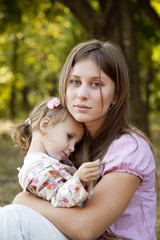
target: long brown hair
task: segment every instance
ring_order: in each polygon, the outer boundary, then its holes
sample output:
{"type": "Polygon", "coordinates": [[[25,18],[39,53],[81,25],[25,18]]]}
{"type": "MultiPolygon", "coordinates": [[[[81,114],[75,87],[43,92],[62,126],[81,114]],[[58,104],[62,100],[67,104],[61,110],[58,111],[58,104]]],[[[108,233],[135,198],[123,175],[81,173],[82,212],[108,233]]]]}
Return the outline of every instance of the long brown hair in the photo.
{"type": "Polygon", "coordinates": [[[97,40],[91,40],[79,44],[74,48],[68,56],[64,65],[60,76],[59,87],[59,91],[62,98],[63,104],[65,104],[66,90],[68,78],[71,70],[76,63],[82,59],[89,59],[94,61],[104,73],[110,77],[114,81],[115,85],[115,104],[110,106],[110,108],[105,120],[104,121],[102,127],[98,130],[96,135],[92,139],[87,132],[85,138],[86,140],[84,146],[77,152],[76,150],[76,156],[73,158],[79,158],[79,153],[82,160],[83,156],[88,157],[92,161],[98,158],[102,159],[108,148],[113,141],[115,139],[119,137],[123,134],[132,132],[137,130],[133,130],[129,123],[128,118],[129,85],[129,81],[128,72],[125,60],[123,55],[119,47],[114,44],[110,42],[104,42],[97,40]],[[88,156],[85,154],[88,150],[88,156]]]}

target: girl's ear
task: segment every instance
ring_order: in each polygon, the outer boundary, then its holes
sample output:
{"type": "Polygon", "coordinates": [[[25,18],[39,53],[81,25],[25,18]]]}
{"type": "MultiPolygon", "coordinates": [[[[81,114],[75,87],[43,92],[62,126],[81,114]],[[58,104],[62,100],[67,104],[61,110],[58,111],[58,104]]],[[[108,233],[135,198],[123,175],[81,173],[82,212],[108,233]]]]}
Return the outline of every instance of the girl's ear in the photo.
{"type": "Polygon", "coordinates": [[[49,117],[46,117],[42,118],[42,119],[40,123],[40,130],[43,131],[41,132],[45,134],[48,133],[49,127],[51,123],[51,119],[49,117]]]}

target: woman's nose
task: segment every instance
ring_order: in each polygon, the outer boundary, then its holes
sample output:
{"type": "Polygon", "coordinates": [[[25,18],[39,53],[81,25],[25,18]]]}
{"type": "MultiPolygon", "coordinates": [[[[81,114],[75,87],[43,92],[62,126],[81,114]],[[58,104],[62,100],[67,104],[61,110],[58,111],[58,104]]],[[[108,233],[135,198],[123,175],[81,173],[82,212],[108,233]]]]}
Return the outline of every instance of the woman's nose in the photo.
{"type": "Polygon", "coordinates": [[[88,99],[88,90],[87,86],[83,85],[82,84],[80,88],[78,88],[77,93],[77,98],[80,99],[88,99]]]}

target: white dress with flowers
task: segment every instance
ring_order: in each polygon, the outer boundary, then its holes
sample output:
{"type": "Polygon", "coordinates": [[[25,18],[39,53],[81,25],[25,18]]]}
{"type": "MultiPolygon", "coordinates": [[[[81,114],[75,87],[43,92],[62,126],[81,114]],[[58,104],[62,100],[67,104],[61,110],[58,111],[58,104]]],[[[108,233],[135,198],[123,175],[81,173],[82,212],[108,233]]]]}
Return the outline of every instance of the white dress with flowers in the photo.
{"type": "Polygon", "coordinates": [[[77,174],[77,170],[69,160],[67,160],[63,163],[55,159],[48,156],[47,154],[37,152],[26,155],[24,159],[24,163],[18,174],[20,184],[24,190],[24,191],[28,191],[38,196],[51,202],[54,207],[72,207],[81,204],[85,200],[91,196],[92,192],[92,186],[87,186],[88,189],[85,188],[81,182],[77,174]]]}

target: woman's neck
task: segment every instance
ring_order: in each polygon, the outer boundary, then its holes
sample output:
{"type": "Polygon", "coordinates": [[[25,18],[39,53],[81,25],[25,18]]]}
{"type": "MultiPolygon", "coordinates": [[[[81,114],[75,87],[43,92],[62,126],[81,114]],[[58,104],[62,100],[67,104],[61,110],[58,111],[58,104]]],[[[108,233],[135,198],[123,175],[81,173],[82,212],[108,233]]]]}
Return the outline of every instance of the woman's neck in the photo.
{"type": "Polygon", "coordinates": [[[94,138],[99,130],[101,126],[101,124],[98,125],[90,123],[85,123],[85,126],[88,132],[92,139],[93,138],[94,138]]]}

